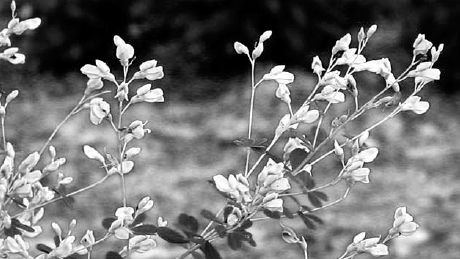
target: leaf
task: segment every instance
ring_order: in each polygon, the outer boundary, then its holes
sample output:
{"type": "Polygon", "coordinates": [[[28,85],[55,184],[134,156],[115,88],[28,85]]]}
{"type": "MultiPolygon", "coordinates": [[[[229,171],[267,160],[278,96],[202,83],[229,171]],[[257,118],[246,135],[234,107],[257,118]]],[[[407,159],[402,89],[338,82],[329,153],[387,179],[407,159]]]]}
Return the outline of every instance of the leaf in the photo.
{"type": "Polygon", "coordinates": [[[102,226],[106,229],[108,230],[113,222],[117,219],[115,218],[104,218],[102,221],[102,226]]]}
{"type": "Polygon", "coordinates": [[[22,224],[18,219],[13,218],[12,220],[11,218],[11,222],[12,226],[13,226],[28,232],[33,232],[31,233],[35,232],[35,229],[27,225],[22,224]]]}
{"type": "Polygon", "coordinates": [[[313,189],[316,185],[316,184],[313,178],[309,173],[305,172],[301,172],[302,176],[303,176],[303,180],[305,184],[305,187],[308,189],[313,189]]]}
{"type": "Polygon", "coordinates": [[[181,234],[174,230],[167,227],[158,227],[157,229],[157,233],[161,238],[170,243],[187,243],[190,241],[181,235],[181,234]]]}
{"type": "Polygon", "coordinates": [[[309,211],[307,212],[312,211],[312,208],[306,205],[301,205],[302,210],[305,211],[309,211]]]}
{"type": "Polygon", "coordinates": [[[298,212],[297,213],[307,227],[307,228],[312,229],[316,229],[316,227],[313,221],[311,220],[307,217],[300,211],[298,212]]]}
{"type": "Polygon", "coordinates": [[[186,232],[196,233],[198,231],[199,225],[197,220],[195,217],[188,215],[184,213],[181,213],[178,218],[178,223],[182,230],[183,230],[186,232]]]}
{"type": "Polygon", "coordinates": [[[208,210],[204,209],[202,211],[201,209],[200,215],[205,218],[211,221],[218,222],[218,223],[222,223],[223,222],[219,220],[215,215],[215,214],[208,210]]]}
{"type": "Polygon", "coordinates": [[[289,159],[291,163],[292,167],[293,170],[299,166],[308,155],[308,154],[305,150],[297,148],[292,151],[289,156],[289,159]]]}
{"type": "Polygon", "coordinates": [[[233,211],[233,207],[232,206],[228,206],[224,208],[224,209],[223,215],[224,217],[225,222],[228,217],[233,211]]]}
{"type": "Polygon", "coordinates": [[[11,228],[4,228],[4,232],[6,236],[14,237],[16,235],[20,235],[22,234],[20,230],[19,230],[15,227],[12,226],[11,228]]]}
{"type": "Polygon", "coordinates": [[[203,246],[200,248],[203,252],[205,254],[205,258],[208,259],[222,259],[222,258],[219,253],[209,241],[207,241],[204,246],[203,246]]]}
{"type": "Polygon", "coordinates": [[[39,243],[39,244],[36,245],[36,249],[47,254],[50,253],[53,249],[48,246],[44,244],[39,243]]]}
{"type": "Polygon", "coordinates": [[[242,230],[250,228],[253,224],[251,220],[249,219],[248,219],[243,222],[241,224],[239,228],[240,229],[244,229],[242,230]]]}
{"type": "Polygon", "coordinates": [[[59,248],[60,244],[61,241],[59,236],[55,235],[53,238],[54,243],[57,248],[58,246],[59,248]]]}
{"type": "Polygon", "coordinates": [[[141,213],[143,214],[139,214],[130,225],[133,226],[135,226],[143,222],[146,218],[147,217],[145,213],[141,213]]]}
{"type": "Polygon", "coordinates": [[[136,235],[153,235],[157,232],[157,228],[155,225],[151,224],[143,224],[145,225],[141,225],[131,228],[131,231],[136,235]]]}
{"type": "Polygon", "coordinates": [[[286,207],[283,207],[283,213],[287,218],[292,219],[294,218],[294,216],[292,212],[286,207]]]}
{"type": "Polygon", "coordinates": [[[309,192],[307,195],[308,198],[311,204],[316,207],[320,207],[322,206],[322,202],[315,194],[315,192],[309,192]]]}
{"type": "Polygon", "coordinates": [[[267,209],[266,209],[262,211],[264,212],[263,213],[267,216],[274,219],[279,219],[281,218],[281,214],[278,212],[273,212],[267,209]]]}
{"type": "Polygon", "coordinates": [[[304,214],[305,216],[319,224],[324,224],[324,221],[322,219],[315,215],[311,214],[307,213],[309,214],[304,214]]]}
{"type": "Polygon", "coordinates": [[[201,254],[194,251],[192,252],[191,253],[192,257],[195,259],[204,259],[204,258],[201,254]]]}
{"type": "Polygon", "coordinates": [[[227,238],[227,242],[229,246],[232,250],[237,250],[241,248],[242,246],[242,238],[234,233],[229,233],[227,238]]]}
{"type": "Polygon", "coordinates": [[[214,230],[215,228],[215,230],[221,238],[225,236],[227,232],[227,229],[222,225],[219,225],[215,226],[214,230]]]}
{"type": "Polygon", "coordinates": [[[233,141],[234,144],[241,147],[245,147],[256,148],[260,149],[260,148],[264,149],[267,148],[263,145],[267,140],[266,138],[258,139],[259,140],[244,138],[246,137],[241,137],[233,141]]]}
{"type": "Polygon", "coordinates": [[[106,253],[105,259],[123,259],[123,258],[118,252],[110,251],[106,253]]]}
{"type": "Polygon", "coordinates": [[[323,192],[317,191],[316,191],[312,192],[313,194],[321,200],[324,201],[328,201],[328,196],[323,192]]]}

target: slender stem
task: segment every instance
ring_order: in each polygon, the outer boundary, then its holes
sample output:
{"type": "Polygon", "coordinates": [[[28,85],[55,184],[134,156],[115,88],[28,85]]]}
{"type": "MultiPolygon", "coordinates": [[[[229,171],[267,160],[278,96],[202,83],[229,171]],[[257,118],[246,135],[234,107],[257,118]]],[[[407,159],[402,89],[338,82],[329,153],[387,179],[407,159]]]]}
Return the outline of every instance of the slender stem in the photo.
{"type": "Polygon", "coordinates": [[[45,150],[57,133],[60,129],[70,118],[72,116],[76,113],[73,113],[79,108],[82,103],[83,105],[84,99],[85,101],[85,96],[82,96],[82,97],[75,107],[72,110],[56,127],[45,143],[44,143],[39,152],[40,155],[42,155],[45,150]]]}
{"type": "Polygon", "coordinates": [[[109,176],[107,173],[105,176],[96,182],[87,186],[67,194],[45,202],[30,208],[25,209],[21,212],[13,216],[12,217],[12,218],[16,218],[25,213],[45,206],[58,201],[78,194],[96,187],[106,181],[109,176]]]}
{"type": "Polygon", "coordinates": [[[275,137],[267,148],[265,152],[261,155],[251,168],[248,173],[247,172],[246,178],[250,176],[255,170],[260,163],[265,157],[267,154],[271,149],[277,141],[280,138],[276,136],[275,137]]]}
{"type": "MultiPolygon", "coordinates": [[[[121,133],[122,132],[118,131],[118,142],[120,158],[120,174],[121,178],[122,194],[122,202],[124,207],[128,206],[127,205],[127,198],[126,185],[124,176],[123,171],[123,149],[121,133]]],[[[119,111],[118,124],[118,128],[121,128],[122,122],[122,114],[123,106],[122,108],[123,103],[122,101],[123,100],[119,101],[119,111]]]]}
{"type": "Polygon", "coordinates": [[[328,102],[328,103],[320,117],[318,121],[317,127],[315,133],[313,142],[312,146],[314,150],[315,148],[319,133],[319,131],[321,128],[322,123],[325,115],[331,106],[331,102],[328,102]]]}
{"type": "MultiPolygon", "coordinates": [[[[338,199],[334,201],[324,205],[320,207],[314,208],[311,210],[302,213],[309,213],[313,212],[330,207],[335,205],[341,202],[347,198],[350,192],[351,188],[352,187],[348,186],[344,194],[338,199]]],[[[270,217],[261,217],[257,218],[252,218],[251,221],[253,222],[271,219],[270,217]]],[[[294,217],[299,216],[296,214],[291,215],[294,217]]],[[[282,218],[286,217],[285,215],[281,215],[282,218]]]]}
{"type": "Polygon", "coordinates": [[[6,145],[7,147],[6,141],[7,143],[6,139],[5,126],[5,116],[4,114],[1,118],[1,128],[2,132],[3,144],[3,148],[6,152],[6,145]]]}
{"type": "MultiPolygon", "coordinates": [[[[209,229],[212,225],[214,221],[211,220],[205,228],[201,233],[200,235],[203,236],[209,229]]],[[[216,217],[219,217],[222,212],[223,212],[224,208],[220,209],[216,214],[216,217]]]]}
{"type": "MultiPolygon", "coordinates": [[[[253,115],[254,105],[255,93],[256,89],[255,84],[255,61],[251,61],[251,91],[250,108],[249,112],[248,133],[248,139],[251,139],[252,135],[253,115]]],[[[250,153],[251,151],[249,147],[247,149],[246,155],[245,172],[245,176],[249,175],[248,174],[250,158],[250,153]]]]}

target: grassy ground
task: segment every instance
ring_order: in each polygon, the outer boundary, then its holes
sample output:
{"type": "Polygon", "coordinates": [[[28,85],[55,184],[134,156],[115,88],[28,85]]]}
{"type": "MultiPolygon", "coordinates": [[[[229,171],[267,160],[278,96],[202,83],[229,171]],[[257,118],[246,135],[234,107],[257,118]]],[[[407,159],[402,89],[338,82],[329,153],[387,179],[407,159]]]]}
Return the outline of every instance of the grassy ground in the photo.
{"type": "MultiPolygon", "coordinates": [[[[355,234],[365,231],[372,235],[383,235],[391,224],[394,208],[405,205],[422,227],[413,237],[395,241],[391,246],[391,258],[460,258],[460,230],[457,224],[460,219],[460,174],[457,163],[460,158],[460,120],[458,116],[459,103],[453,98],[447,101],[434,95],[429,113],[419,116],[409,114],[393,119],[371,134],[370,143],[381,147],[380,154],[376,162],[372,164],[371,184],[355,186],[350,197],[335,207],[322,211],[318,215],[325,219],[325,224],[315,231],[307,230],[297,221],[284,221],[288,225],[293,226],[310,240],[310,258],[337,258],[355,234]]],[[[225,202],[207,181],[214,175],[241,171],[244,166],[244,150],[232,145],[232,140],[247,134],[247,82],[234,82],[235,89],[216,100],[184,103],[176,100],[169,100],[166,86],[166,104],[136,105],[130,114],[133,119],[147,119],[152,132],[140,146],[144,151],[136,160],[135,172],[127,177],[129,200],[133,206],[142,196],[149,195],[155,200],[155,208],[149,216],[153,219],[161,215],[173,222],[179,213],[184,212],[199,217],[200,210],[204,208],[217,211],[225,202]]],[[[28,152],[18,152],[17,156],[21,157],[40,146],[55,126],[73,106],[79,96],[51,97],[32,90],[22,92],[19,101],[10,107],[7,130],[9,138],[18,148],[28,152]]],[[[67,155],[68,161],[62,172],[76,179],[71,189],[92,183],[104,175],[103,170],[83,156],[82,147],[86,143],[99,148],[113,149],[115,137],[107,125],[100,127],[90,125],[88,112],[84,111],[75,117],[63,128],[54,142],[60,155],[67,155]]],[[[76,203],[70,208],[61,203],[50,206],[47,215],[63,224],[73,218],[79,219],[79,230],[95,229],[97,236],[102,235],[101,219],[112,215],[121,202],[119,180],[115,177],[102,186],[76,197],[76,203]]],[[[235,252],[226,248],[224,241],[218,241],[217,245],[225,258],[301,258],[301,251],[292,245],[286,244],[281,240],[277,223],[269,221],[256,224],[253,230],[258,247],[235,252]]],[[[275,100],[273,84],[260,87],[256,102],[255,127],[255,136],[270,138],[277,122],[286,109],[275,100]]],[[[170,247],[160,241],[160,245],[149,258],[175,258],[183,249],[179,247],[170,247]]],[[[312,79],[307,76],[299,76],[293,95],[305,96],[312,79]]],[[[330,161],[317,176],[324,181],[334,176],[334,161],[330,161]]],[[[359,121],[359,125],[368,125],[380,116],[377,111],[359,121]]],[[[342,189],[327,191],[331,198],[339,196],[342,189]]],[[[49,230],[42,237],[45,243],[50,243],[49,230]]],[[[104,252],[110,248],[101,246],[97,251],[104,252]]],[[[47,230],[51,221],[44,221],[44,226],[47,230]]],[[[120,247],[120,243],[112,243],[112,247],[120,247]]]]}

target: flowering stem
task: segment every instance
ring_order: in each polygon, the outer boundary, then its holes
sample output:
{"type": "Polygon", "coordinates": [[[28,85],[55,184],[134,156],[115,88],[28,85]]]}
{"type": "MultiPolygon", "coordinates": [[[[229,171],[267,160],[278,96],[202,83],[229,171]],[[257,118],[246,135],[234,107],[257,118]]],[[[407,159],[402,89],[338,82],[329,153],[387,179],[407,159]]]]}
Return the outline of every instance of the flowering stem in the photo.
{"type": "Polygon", "coordinates": [[[105,182],[110,175],[106,174],[105,176],[96,182],[87,186],[72,192],[56,198],[45,202],[38,205],[34,206],[33,207],[24,209],[23,211],[13,216],[12,217],[12,218],[16,218],[25,213],[43,207],[47,205],[58,201],[78,194],[91,189],[105,182]]]}
{"type": "Polygon", "coordinates": [[[314,137],[313,143],[312,145],[314,151],[316,144],[318,137],[319,131],[321,128],[321,127],[324,117],[328,110],[331,106],[331,102],[328,102],[328,104],[325,108],[318,121],[318,122],[314,137]]]}

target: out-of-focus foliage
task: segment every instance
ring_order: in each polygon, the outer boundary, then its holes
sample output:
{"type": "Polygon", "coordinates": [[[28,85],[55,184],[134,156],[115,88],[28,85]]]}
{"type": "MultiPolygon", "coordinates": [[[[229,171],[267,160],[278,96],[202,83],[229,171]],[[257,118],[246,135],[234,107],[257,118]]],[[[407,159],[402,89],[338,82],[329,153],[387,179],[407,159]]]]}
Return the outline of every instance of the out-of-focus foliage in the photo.
{"type": "MultiPolygon", "coordinates": [[[[110,56],[113,50],[108,44],[114,35],[125,36],[139,50],[135,55],[159,59],[169,70],[165,71],[172,87],[181,89],[185,96],[194,98],[205,92],[209,97],[222,92],[226,86],[183,85],[184,79],[192,79],[197,76],[218,79],[228,78],[244,71],[242,67],[236,65],[240,57],[232,55],[232,39],[238,39],[250,46],[252,40],[263,31],[269,28],[276,32],[264,57],[264,61],[306,67],[310,62],[314,51],[325,54],[327,47],[347,31],[354,30],[359,26],[377,23],[392,36],[393,41],[385,43],[382,48],[389,45],[396,50],[395,57],[410,51],[413,39],[408,36],[420,32],[446,43],[445,58],[440,61],[440,66],[446,75],[441,83],[445,90],[454,90],[454,82],[460,78],[460,70],[455,58],[459,56],[457,46],[459,34],[452,29],[460,12],[460,4],[454,1],[412,0],[370,1],[356,0],[256,0],[252,1],[230,0],[88,0],[82,1],[60,0],[35,1],[31,0],[20,0],[22,16],[41,16],[46,29],[25,43],[28,52],[37,56],[29,66],[34,70],[50,71],[58,75],[78,71],[82,64],[91,62],[94,57],[102,59],[110,56]]],[[[7,1],[0,4],[2,17],[8,17],[7,1]]]]}

